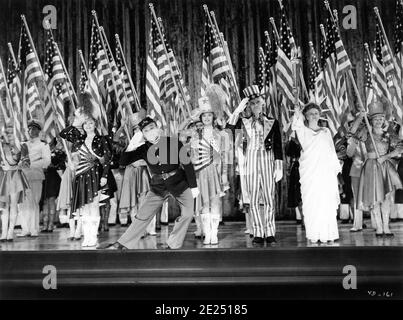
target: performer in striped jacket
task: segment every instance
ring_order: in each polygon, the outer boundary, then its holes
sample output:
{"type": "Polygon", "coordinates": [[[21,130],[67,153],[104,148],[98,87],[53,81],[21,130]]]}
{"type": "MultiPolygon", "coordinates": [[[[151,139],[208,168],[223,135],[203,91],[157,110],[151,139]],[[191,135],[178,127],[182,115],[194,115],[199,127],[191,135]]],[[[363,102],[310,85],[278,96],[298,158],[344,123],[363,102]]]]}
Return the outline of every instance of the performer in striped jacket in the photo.
{"type": "Polygon", "coordinates": [[[283,171],[282,164],[283,159],[281,137],[279,123],[276,119],[270,118],[262,113],[265,102],[257,85],[253,85],[243,90],[245,97],[230,118],[227,126],[232,129],[242,129],[247,141],[245,160],[246,185],[250,198],[250,210],[253,221],[253,232],[254,238],[253,242],[260,244],[266,242],[271,243],[276,242],[275,237],[275,183],[281,180],[283,171]],[[239,118],[240,113],[245,109],[249,103],[253,116],[249,118],[239,118]],[[262,212],[259,205],[261,199],[265,207],[262,212]]]}

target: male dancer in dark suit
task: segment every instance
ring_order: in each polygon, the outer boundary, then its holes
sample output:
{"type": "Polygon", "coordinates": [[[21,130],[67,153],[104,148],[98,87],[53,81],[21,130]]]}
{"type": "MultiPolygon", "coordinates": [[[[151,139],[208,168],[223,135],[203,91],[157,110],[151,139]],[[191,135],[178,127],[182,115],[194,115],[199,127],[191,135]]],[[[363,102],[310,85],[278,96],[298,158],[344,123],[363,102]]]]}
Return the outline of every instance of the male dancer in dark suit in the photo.
{"type": "Polygon", "coordinates": [[[126,166],[138,160],[143,159],[147,162],[151,175],[150,188],[143,203],[129,228],[111,248],[118,249],[136,249],[139,241],[144,234],[147,226],[156,214],[160,211],[165,199],[171,194],[179,203],[181,210],[181,215],[176,219],[174,227],[167,241],[167,248],[173,249],[177,249],[182,246],[186,233],[193,216],[193,200],[198,194],[198,190],[193,165],[190,160],[189,149],[183,146],[177,137],[173,137],[163,136],[155,121],[148,116],[139,123],[141,131],[133,137],[126,151],[122,155],[120,159],[120,164],[126,166]]]}

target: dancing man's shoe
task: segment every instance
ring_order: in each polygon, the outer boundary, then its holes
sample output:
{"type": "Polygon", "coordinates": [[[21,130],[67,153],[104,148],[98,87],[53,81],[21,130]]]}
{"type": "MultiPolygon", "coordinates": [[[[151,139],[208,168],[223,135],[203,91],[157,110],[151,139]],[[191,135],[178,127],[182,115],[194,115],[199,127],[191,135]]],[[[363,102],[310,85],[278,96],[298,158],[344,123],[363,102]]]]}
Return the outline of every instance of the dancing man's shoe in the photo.
{"type": "Polygon", "coordinates": [[[363,230],[361,229],[351,228],[350,231],[351,232],[359,232],[363,230]]]}
{"type": "Polygon", "coordinates": [[[263,244],[264,242],[264,238],[260,237],[254,237],[252,241],[254,243],[259,244],[263,244]]]}
{"type": "Polygon", "coordinates": [[[383,235],[383,233],[376,233],[376,235],[375,233],[376,237],[382,237],[383,235]]]}
{"type": "Polygon", "coordinates": [[[390,232],[391,233],[385,233],[384,235],[387,237],[394,237],[394,234],[390,232]]]}
{"type": "Polygon", "coordinates": [[[275,237],[274,236],[270,236],[265,238],[266,242],[270,244],[271,243],[276,243],[275,237]]]}

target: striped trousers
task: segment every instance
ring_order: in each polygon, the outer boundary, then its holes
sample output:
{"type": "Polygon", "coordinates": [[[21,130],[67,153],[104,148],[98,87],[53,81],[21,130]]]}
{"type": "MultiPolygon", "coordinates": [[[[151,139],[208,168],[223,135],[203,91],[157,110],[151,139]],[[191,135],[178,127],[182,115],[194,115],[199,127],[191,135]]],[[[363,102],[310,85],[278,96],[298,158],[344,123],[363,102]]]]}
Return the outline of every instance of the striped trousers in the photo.
{"type": "Polygon", "coordinates": [[[253,233],[254,237],[263,237],[275,236],[275,193],[274,170],[274,158],[273,151],[259,150],[247,150],[245,162],[246,184],[250,199],[250,211],[253,221],[253,233]],[[260,199],[263,200],[264,209],[260,211],[260,199]]]}

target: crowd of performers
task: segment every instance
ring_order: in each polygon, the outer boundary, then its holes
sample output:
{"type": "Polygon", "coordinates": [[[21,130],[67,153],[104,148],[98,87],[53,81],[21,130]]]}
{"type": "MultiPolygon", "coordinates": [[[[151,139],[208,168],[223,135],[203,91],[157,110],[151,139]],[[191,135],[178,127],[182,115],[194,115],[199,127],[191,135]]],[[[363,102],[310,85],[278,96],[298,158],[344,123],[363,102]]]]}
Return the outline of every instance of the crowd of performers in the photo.
{"type": "Polygon", "coordinates": [[[182,246],[189,225],[194,218],[197,226],[195,234],[206,245],[216,245],[219,241],[218,229],[222,219],[223,197],[230,188],[228,164],[234,164],[239,178],[238,202],[245,215],[246,231],[256,244],[276,242],[275,197],[276,183],[283,179],[283,171],[288,173],[288,207],[295,209],[296,218],[305,230],[308,241],[325,243],[339,240],[337,216],[344,222],[353,221],[352,232],[360,232],[366,227],[362,215],[370,214],[372,227],[376,236],[393,236],[389,226],[390,220],[403,219],[403,160],[403,142],[399,137],[399,126],[385,119],[386,106],[380,98],[369,105],[369,111],[358,113],[346,132],[341,129],[335,137],[322,122],[321,108],[314,103],[295,107],[291,125],[292,132],[283,151],[281,130],[278,120],[264,114],[266,102],[263,94],[255,84],[243,90],[244,98],[225,122],[223,115],[225,100],[220,87],[212,84],[200,99],[190,118],[181,125],[178,136],[166,134],[159,126],[158,121],[146,115],[144,109],[123,122],[120,129],[107,136],[101,135],[88,98],[84,96],[70,123],[50,145],[40,140],[41,128],[39,121],[31,121],[28,126],[30,140],[17,147],[12,126],[7,125],[2,135],[0,154],[1,163],[0,178],[1,242],[13,241],[17,216],[20,221],[21,231],[17,237],[36,237],[41,233],[52,232],[58,216],[67,218],[70,230],[68,241],[82,241],[82,247],[97,247],[99,232],[108,232],[110,223],[115,223],[118,215],[121,225],[131,224],[117,242],[98,246],[98,248],[125,249],[138,248],[141,237],[157,234],[161,223],[168,223],[168,198],[173,197],[179,205],[180,214],[167,241],[166,248],[176,249],[182,246]],[[130,141],[124,133],[125,126],[133,132],[130,141]],[[40,211],[43,223],[40,230],[40,211]]]}

